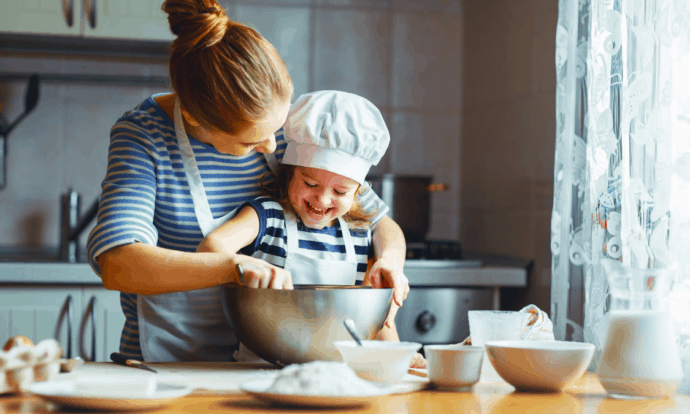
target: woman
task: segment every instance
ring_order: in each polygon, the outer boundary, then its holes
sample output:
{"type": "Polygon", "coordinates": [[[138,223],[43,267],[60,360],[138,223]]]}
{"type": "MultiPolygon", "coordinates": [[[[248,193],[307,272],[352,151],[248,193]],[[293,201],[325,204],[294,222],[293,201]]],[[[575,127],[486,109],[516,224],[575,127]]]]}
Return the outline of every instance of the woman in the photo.
{"type": "MultiPolygon", "coordinates": [[[[243,254],[195,253],[197,245],[238,206],[260,194],[259,178],[275,167],[286,147],[280,129],[286,118],[293,89],[291,80],[282,60],[273,46],[251,28],[229,20],[215,0],[167,0],[162,8],[168,14],[171,31],[178,36],[173,43],[170,59],[170,74],[174,93],[153,96],[122,116],[112,128],[107,173],[103,183],[97,224],[89,237],[88,252],[91,265],[102,278],[105,288],[121,291],[121,302],[126,318],[119,351],[128,357],[147,361],[228,360],[237,346],[237,338],[230,332],[220,305],[220,284],[241,282],[235,267],[240,263],[245,270],[244,277],[249,287],[290,286],[290,273],[243,254]]],[[[375,263],[370,274],[373,287],[394,286],[396,304],[401,305],[410,288],[401,270],[406,245],[399,227],[385,215],[387,207],[371,192],[360,200],[364,210],[373,211],[379,203],[381,207],[374,220],[373,237],[375,263]]]]}

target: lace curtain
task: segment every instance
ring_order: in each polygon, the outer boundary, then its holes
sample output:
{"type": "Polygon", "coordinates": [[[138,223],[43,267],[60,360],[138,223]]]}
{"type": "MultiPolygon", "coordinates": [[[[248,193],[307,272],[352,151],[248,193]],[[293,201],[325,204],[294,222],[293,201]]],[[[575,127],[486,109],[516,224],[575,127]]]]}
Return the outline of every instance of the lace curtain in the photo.
{"type": "Polygon", "coordinates": [[[607,283],[601,268],[601,257],[613,258],[633,267],[648,268],[676,266],[679,279],[670,299],[682,358],[688,362],[690,344],[690,190],[690,0],[560,0],[556,39],[557,107],[554,200],[551,229],[552,271],[551,315],[556,338],[594,343],[598,351],[590,369],[597,367],[605,333],[605,313],[607,309],[607,283]]]}

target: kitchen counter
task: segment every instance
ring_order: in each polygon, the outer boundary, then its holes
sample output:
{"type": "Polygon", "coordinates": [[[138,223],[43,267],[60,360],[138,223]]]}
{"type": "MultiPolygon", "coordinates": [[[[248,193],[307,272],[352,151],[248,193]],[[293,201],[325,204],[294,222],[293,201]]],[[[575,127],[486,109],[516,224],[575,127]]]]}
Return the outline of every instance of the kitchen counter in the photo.
{"type": "MultiPolygon", "coordinates": [[[[589,372],[562,393],[547,394],[515,393],[513,387],[504,383],[478,383],[470,391],[456,392],[426,390],[405,394],[371,398],[371,405],[358,408],[311,410],[281,407],[267,404],[248,395],[236,392],[212,393],[208,391],[200,391],[179,399],[166,407],[138,412],[175,413],[230,413],[234,412],[255,413],[275,412],[288,413],[310,412],[367,413],[439,413],[462,412],[485,413],[644,413],[670,413],[690,411],[690,396],[678,394],[674,399],[658,400],[618,400],[607,397],[595,374],[589,372]]],[[[8,414],[29,413],[62,413],[73,412],[30,395],[0,395],[0,412],[8,414]]],[[[139,372],[136,368],[116,367],[109,363],[87,363],[82,369],[122,369],[135,374],[139,372]]],[[[225,367],[217,367],[216,372],[228,374],[234,370],[231,364],[225,367]]],[[[150,364],[155,367],[160,365],[150,364]]]]}
{"type": "Polygon", "coordinates": [[[87,263],[45,262],[20,262],[0,261],[0,284],[4,283],[11,284],[68,284],[91,285],[102,285],[102,280],[91,268],[87,263]]]}

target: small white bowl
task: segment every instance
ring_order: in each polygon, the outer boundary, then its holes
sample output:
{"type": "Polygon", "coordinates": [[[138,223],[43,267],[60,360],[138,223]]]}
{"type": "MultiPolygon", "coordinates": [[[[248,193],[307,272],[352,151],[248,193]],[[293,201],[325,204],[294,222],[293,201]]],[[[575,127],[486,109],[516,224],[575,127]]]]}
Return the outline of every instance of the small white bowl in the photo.
{"type": "Polygon", "coordinates": [[[484,353],[484,347],[478,346],[466,346],[458,344],[454,345],[432,345],[424,346],[424,350],[427,361],[428,375],[430,382],[435,388],[452,390],[461,389],[466,389],[479,381],[484,353]]]}
{"type": "Polygon", "coordinates": [[[419,343],[387,341],[368,341],[364,340],[362,348],[354,341],[335,341],[334,345],[340,353],[345,363],[360,377],[367,380],[391,383],[400,382],[408,372],[411,363],[417,351],[423,346],[419,343]]]}
{"type": "Polygon", "coordinates": [[[595,345],[587,343],[562,341],[531,341],[519,340],[517,341],[490,341],[486,343],[487,354],[491,363],[500,376],[518,390],[544,392],[558,392],[570,385],[582,376],[592,360],[595,350],[595,345]]]}

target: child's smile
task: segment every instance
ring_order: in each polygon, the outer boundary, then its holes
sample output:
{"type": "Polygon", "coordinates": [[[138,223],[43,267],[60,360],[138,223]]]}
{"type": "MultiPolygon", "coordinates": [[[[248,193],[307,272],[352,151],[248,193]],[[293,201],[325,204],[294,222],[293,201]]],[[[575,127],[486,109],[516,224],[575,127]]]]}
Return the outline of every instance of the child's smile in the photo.
{"type": "Polygon", "coordinates": [[[348,212],[352,206],[355,196],[360,184],[353,180],[332,172],[320,169],[308,167],[296,167],[293,177],[289,185],[289,200],[295,212],[307,227],[319,229],[332,225],[337,218],[342,216],[348,212]]]}

